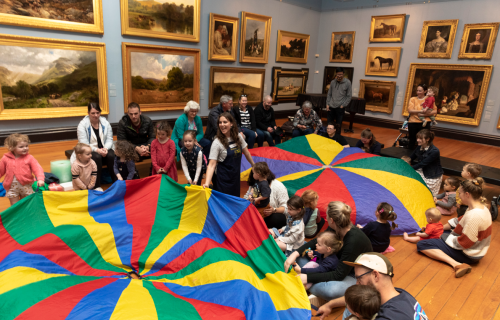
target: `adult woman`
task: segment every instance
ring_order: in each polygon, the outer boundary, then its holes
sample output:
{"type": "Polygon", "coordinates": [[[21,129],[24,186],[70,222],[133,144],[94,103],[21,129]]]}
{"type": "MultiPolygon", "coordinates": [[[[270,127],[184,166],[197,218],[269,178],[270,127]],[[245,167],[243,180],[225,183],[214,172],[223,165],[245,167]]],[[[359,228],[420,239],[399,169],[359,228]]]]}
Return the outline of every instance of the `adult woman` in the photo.
{"type": "MultiPolygon", "coordinates": [[[[97,166],[97,176],[95,186],[96,189],[101,187],[101,180],[100,182],[103,162],[106,163],[107,169],[114,183],[117,179],[113,169],[115,155],[113,149],[114,149],[113,138],[113,132],[110,124],[105,117],[101,117],[101,109],[98,103],[90,102],[88,105],[88,115],[81,120],[77,128],[78,141],[90,145],[92,150],[92,158],[95,162],[97,166]]],[[[70,160],[74,162],[76,158],[75,152],[73,153],[70,160]]]]}
{"type": "Polygon", "coordinates": [[[436,34],[436,38],[431,41],[429,41],[426,45],[424,49],[424,52],[429,52],[446,53],[447,49],[448,42],[441,36],[441,31],[437,29],[436,34]]]}
{"type": "Polygon", "coordinates": [[[471,271],[470,264],[476,263],[486,255],[491,241],[492,221],[490,212],[484,204],[485,200],[482,196],[482,188],[484,181],[479,177],[475,179],[463,181],[458,191],[463,204],[467,205],[468,209],[460,219],[456,218],[450,220],[444,226],[445,234],[439,239],[420,240],[417,245],[417,250],[433,259],[447,263],[453,267],[457,278],[461,277],[471,271]],[[453,229],[450,233],[445,231],[453,229]]]}
{"type": "Polygon", "coordinates": [[[475,36],[475,41],[472,42],[468,44],[468,53],[484,53],[484,44],[481,40],[482,34],[481,32],[477,32],[475,36]]]}
{"type": "Polygon", "coordinates": [[[443,170],[440,163],[440,152],[438,148],[433,145],[434,133],[427,129],[423,129],[417,133],[417,139],[418,147],[413,152],[410,158],[411,158],[412,167],[419,173],[434,196],[436,196],[439,192],[441,185],[443,170]]]}
{"type": "Polygon", "coordinates": [[[246,95],[240,95],[238,106],[233,107],[233,112],[235,115],[235,119],[237,123],[244,135],[248,145],[248,149],[252,149],[254,146],[256,140],[257,140],[258,146],[262,147],[264,140],[264,135],[262,130],[259,135],[259,131],[256,127],[256,122],[253,108],[247,106],[248,101],[246,95]]]}
{"type": "MultiPolygon", "coordinates": [[[[408,107],[409,117],[408,121],[409,149],[413,150],[415,148],[416,140],[416,136],[417,132],[424,128],[430,128],[431,119],[427,117],[425,118],[427,121],[426,126],[422,126],[422,120],[420,120],[418,115],[422,109],[421,104],[425,101],[427,89],[427,85],[423,84],[419,84],[416,90],[417,96],[411,98],[408,107]]],[[[437,114],[437,109],[434,104],[432,112],[428,116],[437,114]]]]}
{"type": "Polygon", "coordinates": [[[361,133],[361,137],[358,141],[355,146],[356,147],[360,148],[367,153],[378,155],[380,155],[381,149],[381,145],[376,139],[374,135],[370,129],[366,127],[361,133]]]}
{"type": "Polygon", "coordinates": [[[332,140],[333,140],[340,144],[345,148],[349,148],[350,146],[344,137],[339,134],[340,128],[340,124],[338,124],[328,123],[326,130],[326,132],[322,136],[332,140]]]}
{"type": "Polygon", "coordinates": [[[310,101],[305,101],[302,106],[297,112],[294,119],[293,124],[294,128],[292,134],[293,138],[294,137],[305,135],[313,133],[317,133],[322,126],[321,120],[317,114],[313,109],[312,111],[312,105],[310,101]],[[316,127],[314,130],[314,125],[316,127]]]}
{"type": "MultiPolygon", "coordinates": [[[[327,222],[329,226],[328,231],[335,231],[343,242],[342,249],[336,253],[340,263],[334,271],[325,273],[299,274],[303,283],[313,283],[313,286],[309,289],[311,293],[325,300],[330,300],[341,297],[344,295],[346,289],[356,283],[354,276],[353,267],[344,264],[343,261],[354,262],[359,255],[363,253],[372,251],[372,246],[370,241],[366,235],[359,229],[352,224],[350,219],[351,207],[339,201],[329,202],[327,210],[327,222]]],[[[285,262],[284,266],[286,273],[297,258],[299,258],[297,262],[301,267],[309,260],[301,256],[303,252],[309,248],[315,250],[318,239],[314,239],[305,244],[290,255],[285,262]]]]}
{"type": "Polygon", "coordinates": [[[247,145],[242,136],[238,134],[238,128],[235,120],[229,112],[223,112],[218,119],[218,128],[216,136],[212,144],[209,158],[210,160],[207,170],[204,187],[209,187],[213,177],[213,189],[217,191],[238,197],[240,197],[240,175],[241,155],[244,154],[250,164],[253,166],[254,162],[248,150],[247,145]]]}

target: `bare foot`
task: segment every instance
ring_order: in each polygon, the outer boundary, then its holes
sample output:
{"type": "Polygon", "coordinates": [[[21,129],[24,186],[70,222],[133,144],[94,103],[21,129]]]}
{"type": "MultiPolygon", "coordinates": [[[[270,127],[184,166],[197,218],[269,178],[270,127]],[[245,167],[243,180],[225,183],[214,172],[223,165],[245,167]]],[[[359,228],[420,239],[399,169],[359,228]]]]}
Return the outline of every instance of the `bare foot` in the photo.
{"type": "Polygon", "coordinates": [[[404,240],[408,241],[409,239],[408,240],[409,237],[407,233],[405,231],[403,235],[404,240]]]}

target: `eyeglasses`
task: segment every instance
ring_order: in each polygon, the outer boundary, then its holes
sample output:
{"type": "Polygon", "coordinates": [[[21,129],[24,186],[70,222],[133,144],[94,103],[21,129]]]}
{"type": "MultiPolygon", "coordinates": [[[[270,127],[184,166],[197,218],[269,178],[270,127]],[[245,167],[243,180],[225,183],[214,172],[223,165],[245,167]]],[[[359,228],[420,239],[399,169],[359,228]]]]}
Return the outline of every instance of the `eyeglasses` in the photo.
{"type": "Polygon", "coordinates": [[[356,281],[359,281],[359,279],[368,274],[374,271],[372,270],[370,271],[369,271],[359,276],[355,276],[356,281]]]}

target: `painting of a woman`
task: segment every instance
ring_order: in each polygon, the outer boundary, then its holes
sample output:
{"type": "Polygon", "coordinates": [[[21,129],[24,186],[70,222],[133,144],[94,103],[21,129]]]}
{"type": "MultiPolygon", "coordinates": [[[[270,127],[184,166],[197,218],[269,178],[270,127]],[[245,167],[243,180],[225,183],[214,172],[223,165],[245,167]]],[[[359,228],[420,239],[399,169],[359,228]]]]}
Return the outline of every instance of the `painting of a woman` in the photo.
{"type": "Polygon", "coordinates": [[[475,35],[475,41],[472,42],[468,44],[468,53],[483,53],[485,52],[485,48],[484,43],[482,40],[481,42],[483,33],[481,31],[477,31],[475,35]]]}
{"type": "MultiPolygon", "coordinates": [[[[436,38],[431,41],[427,42],[427,43],[424,49],[424,52],[431,52],[446,53],[447,51],[448,45],[448,41],[444,38],[448,38],[448,34],[443,32],[442,34],[441,30],[436,30],[435,37],[436,38]]],[[[446,28],[449,29],[449,27],[446,28]]]]}

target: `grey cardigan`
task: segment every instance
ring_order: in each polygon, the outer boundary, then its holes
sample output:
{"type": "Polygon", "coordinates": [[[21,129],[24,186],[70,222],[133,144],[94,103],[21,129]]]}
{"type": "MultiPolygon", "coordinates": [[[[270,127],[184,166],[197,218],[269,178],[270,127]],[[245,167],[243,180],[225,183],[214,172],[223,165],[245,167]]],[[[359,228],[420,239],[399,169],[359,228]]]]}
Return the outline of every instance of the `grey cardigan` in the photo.
{"type": "Polygon", "coordinates": [[[352,95],[352,88],[350,80],[344,78],[340,83],[335,79],[331,82],[329,90],[327,96],[327,106],[334,108],[339,108],[340,106],[347,107],[351,101],[352,95]]]}

